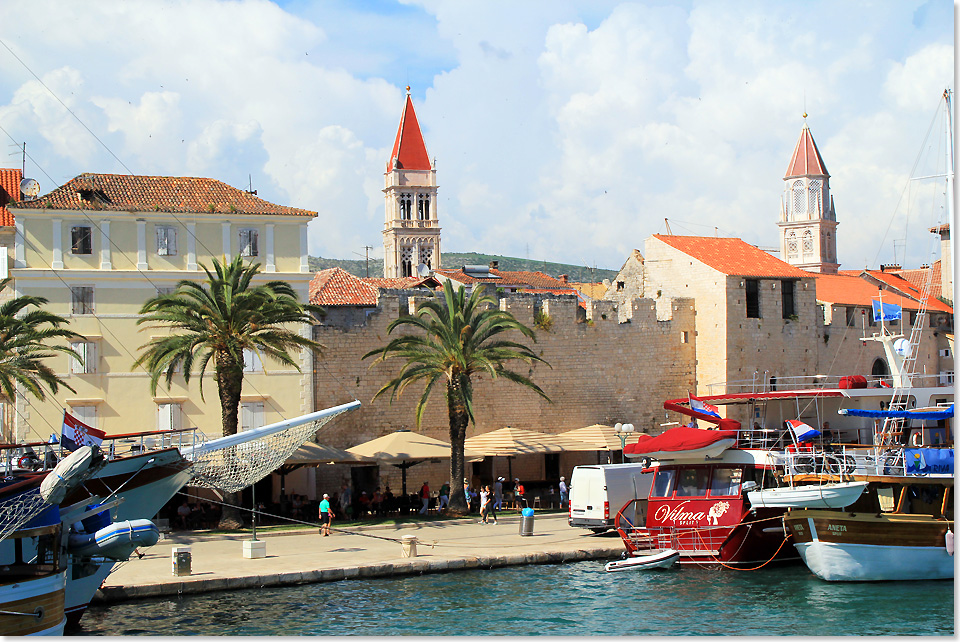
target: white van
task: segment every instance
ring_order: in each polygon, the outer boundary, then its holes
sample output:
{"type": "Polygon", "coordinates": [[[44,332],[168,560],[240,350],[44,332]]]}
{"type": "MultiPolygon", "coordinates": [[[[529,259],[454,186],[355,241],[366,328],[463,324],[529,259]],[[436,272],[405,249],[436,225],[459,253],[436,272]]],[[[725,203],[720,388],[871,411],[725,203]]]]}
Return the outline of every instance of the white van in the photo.
{"type": "Polygon", "coordinates": [[[638,463],[618,464],[576,466],[572,472],[569,494],[569,514],[568,523],[572,526],[589,528],[595,532],[603,532],[614,526],[614,518],[624,505],[634,499],[640,499],[623,514],[635,525],[645,524],[647,499],[654,474],[653,472],[643,472],[647,467],[638,463]]]}

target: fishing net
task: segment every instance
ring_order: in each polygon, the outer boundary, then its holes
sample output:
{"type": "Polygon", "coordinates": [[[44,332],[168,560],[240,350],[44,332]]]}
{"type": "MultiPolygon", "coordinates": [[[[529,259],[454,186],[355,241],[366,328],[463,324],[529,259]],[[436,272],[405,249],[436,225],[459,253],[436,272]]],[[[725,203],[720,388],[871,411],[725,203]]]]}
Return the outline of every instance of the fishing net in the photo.
{"type": "Polygon", "coordinates": [[[39,483],[37,487],[0,501],[0,542],[51,505],[40,495],[39,483]]]}
{"type": "MultiPolygon", "coordinates": [[[[237,492],[252,485],[285,463],[301,445],[327,423],[353,407],[344,407],[323,417],[251,440],[220,448],[199,451],[194,455],[193,466],[194,478],[191,485],[216,489],[226,493],[237,492]]],[[[216,442],[207,442],[209,447],[216,442]]]]}

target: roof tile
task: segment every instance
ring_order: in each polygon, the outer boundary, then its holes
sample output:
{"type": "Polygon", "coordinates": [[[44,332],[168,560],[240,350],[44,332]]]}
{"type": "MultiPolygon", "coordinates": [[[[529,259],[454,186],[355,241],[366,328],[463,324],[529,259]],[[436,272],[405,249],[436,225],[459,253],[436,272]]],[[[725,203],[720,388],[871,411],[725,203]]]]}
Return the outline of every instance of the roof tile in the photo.
{"type": "Polygon", "coordinates": [[[334,267],[317,272],[311,281],[309,287],[310,303],[323,306],[376,306],[378,302],[378,291],[373,287],[365,283],[359,278],[338,267],[334,267]]]}
{"type": "Polygon", "coordinates": [[[14,225],[14,215],[7,206],[10,202],[15,202],[20,200],[20,183],[22,179],[22,173],[21,169],[0,168],[0,226],[10,226],[14,225]]]}
{"type": "Polygon", "coordinates": [[[789,264],[737,238],[700,237],[694,236],[676,236],[656,234],[655,238],[714,269],[722,273],[733,276],[779,278],[810,278],[812,274],[789,264]]]}

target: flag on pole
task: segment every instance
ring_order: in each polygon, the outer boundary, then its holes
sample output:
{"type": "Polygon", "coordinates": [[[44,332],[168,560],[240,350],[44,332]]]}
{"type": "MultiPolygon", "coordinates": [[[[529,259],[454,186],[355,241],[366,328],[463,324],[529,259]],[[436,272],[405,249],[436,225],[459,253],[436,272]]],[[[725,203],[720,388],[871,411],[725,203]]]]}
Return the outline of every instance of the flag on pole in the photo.
{"type": "Polygon", "coordinates": [[[871,300],[873,309],[873,319],[875,322],[883,320],[896,320],[901,319],[902,313],[902,308],[898,305],[890,303],[882,303],[882,301],[876,300],[871,300]]]}
{"type": "Polygon", "coordinates": [[[789,427],[796,437],[797,442],[802,442],[811,440],[816,437],[821,436],[820,432],[807,424],[798,420],[787,420],[786,422],[789,427]]]}
{"type": "Polygon", "coordinates": [[[720,418],[719,410],[717,407],[707,403],[696,397],[688,393],[689,403],[690,408],[698,412],[718,418],[720,418]]]}
{"type": "Polygon", "coordinates": [[[63,448],[72,451],[76,450],[83,446],[90,445],[100,445],[105,437],[106,433],[86,425],[82,422],[65,411],[64,414],[61,441],[63,448]]]}

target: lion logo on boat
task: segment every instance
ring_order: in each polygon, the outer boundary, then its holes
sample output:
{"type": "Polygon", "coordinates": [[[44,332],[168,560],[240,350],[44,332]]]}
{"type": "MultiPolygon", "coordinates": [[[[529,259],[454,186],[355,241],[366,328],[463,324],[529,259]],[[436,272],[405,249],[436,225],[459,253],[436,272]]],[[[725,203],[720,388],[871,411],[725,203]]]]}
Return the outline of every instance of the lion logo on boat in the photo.
{"type": "Polygon", "coordinates": [[[708,525],[719,525],[719,518],[731,507],[728,501],[722,501],[714,504],[709,510],[707,516],[708,525]]]}

